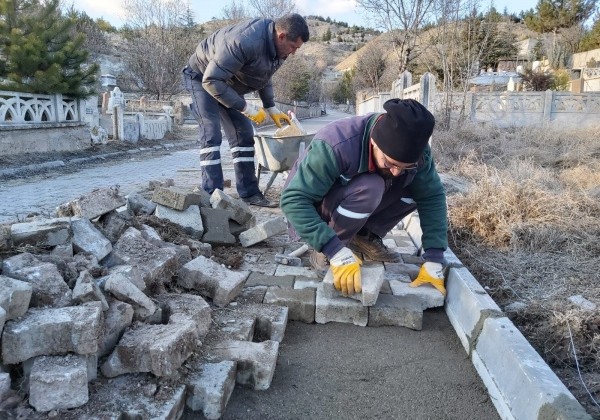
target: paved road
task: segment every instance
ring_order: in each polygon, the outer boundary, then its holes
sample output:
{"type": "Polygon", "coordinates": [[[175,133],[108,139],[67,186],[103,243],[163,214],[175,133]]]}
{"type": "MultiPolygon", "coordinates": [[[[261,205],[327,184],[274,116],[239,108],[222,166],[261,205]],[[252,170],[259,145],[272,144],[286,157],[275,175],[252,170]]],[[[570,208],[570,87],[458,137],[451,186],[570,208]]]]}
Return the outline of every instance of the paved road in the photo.
{"type": "MultiPolygon", "coordinates": [[[[236,388],[224,417],[228,419],[434,419],[494,419],[498,417],[482,383],[461,346],[443,310],[426,311],[422,331],[417,332],[402,328],[366,328],[343,324],[312,325],[290,322],[282,345],[274,380],[270,389],[262,392],[236,388]]],[[[149,180],[173,178],[179,186],[198,185],[198,150],[193,149],[156,157],[133,156],[131,160],[114,162],[87,168],[75,173],[55,174],[5,182],[0,185],[0,222],[13,220],[31,212],[52,213],[56,206],[97,188],[119,184],[125,194],[146,187],[149,180]]],[[[325,117],[304,121],[304,126],[311,132],[330,121],[348,115],[332,113],[325,117]]],[[[225,165],[225,177],[233,178],[231,165],[225,165]]],[[[283,180],[279,175],[275,185],[281,185],[283,180]]],[[[185,417],[198,418],[197,414],[185,417]]]]}

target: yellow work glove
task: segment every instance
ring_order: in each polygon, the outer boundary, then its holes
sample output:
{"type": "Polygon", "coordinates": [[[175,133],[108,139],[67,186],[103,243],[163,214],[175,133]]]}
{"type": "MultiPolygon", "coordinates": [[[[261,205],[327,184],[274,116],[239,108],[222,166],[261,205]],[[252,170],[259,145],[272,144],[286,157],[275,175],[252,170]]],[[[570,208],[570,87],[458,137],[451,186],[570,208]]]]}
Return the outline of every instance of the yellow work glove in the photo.
{"type": "Polygon", "coordinates": [[[349,248],[344,247],[333,256],[330,260],[330,265],[334,280],[334,287],[344,295],[350,295],[361,292],[361,271],[360,267],[363,262],[357,257],[353,253],[349,248]]]}
{"type": "Polygon", "coordinates": [[[410,283],[410,287],[418,287],[424,284],[430,284],[432,285],[445,296],[446,294],[446,290],[444,284],[444,277],[442,264],[433,262],[425,262],[422,266],[416,279],[410,283]]]}
{"type": "Polygon", "coordinates": [[[275,124],[278,128],[279,128],[283,127],[282,126],[281,120],[285,121],[289,125],[291,125],[291,121],[289,117],[284,113],[280,111],[277,107],[274,106],[266,109],[267,112],[273,120],[275,124]]]}
{"type": "Polygon", "coordinates": [[[260,124],[264,122],[266,118],[266,114],[264,109],[250,103],[246,103],[246,105],[242,113],[257,124],[260,124]]]}

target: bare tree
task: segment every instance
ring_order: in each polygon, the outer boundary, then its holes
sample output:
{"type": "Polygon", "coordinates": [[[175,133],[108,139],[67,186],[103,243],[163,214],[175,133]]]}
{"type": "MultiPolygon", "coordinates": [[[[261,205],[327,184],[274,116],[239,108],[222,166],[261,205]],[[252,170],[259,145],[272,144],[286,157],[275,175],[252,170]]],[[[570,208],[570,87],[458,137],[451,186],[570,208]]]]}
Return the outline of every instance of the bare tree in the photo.
{"type": "Polygon", "coordinates": [[[369,14],[373,16],[372,22],[386,31],[390,33],[392,42],[393,49],[396,55],[399,73],[402,73],[407,67],[409,63],[419,52],[415,49],[418,34],[426,21],[435,0],[357,0],[358,6],[362,8],[369,14]]]}
{"type": "Polygon", "coordinates": [[[225,6],[222,10],[222,14],[223,18],[233,24],[248,18],[251,16],[248,11],[244,6],[242,1],[233,0],[225,6]]]}
{"type": "Polygon", "coordinates": [[[175,0],[125,0],[124,4],[127,15],[125,32],[128,43],[125,59],[127,67],[126,81],[141,92],[147,93],[159,99],[168,97],[181,91],[181,70],[199,39],[200,34],[196,34],[194,28],[186,27],[181,25],[182,18],[186,12],[186,4],[175,0]]]}
{"type": "Polygon", "coordinates": [[[248,0],[255,15],[260,17],[269,18],[274,20],[282,16],[295,12],[296,8],[295,2],[292,0],[248,0]]]}
{"type": "Polygon", "coordinates": [[[323,69],[314,65],[311,60],[299,54],[289,56],[281,67],[273,76],[272,80],[276,99],[282,102],[288,102],[299,101],[311,103],[319,102],[321,95],[321,74],[323,69]]]}
{"type": "Polygon", "coordinates": [[[385,90],[389,90],[391,84],[382,84],[382,78],[386,69],[385,51],[386,47],[380,42],[375,42],[368,44],[361,50],[355,66],[355,71],[353,79],[354,89],[357,91],[365,89],[374,91],[376,93],[385,90]]]}

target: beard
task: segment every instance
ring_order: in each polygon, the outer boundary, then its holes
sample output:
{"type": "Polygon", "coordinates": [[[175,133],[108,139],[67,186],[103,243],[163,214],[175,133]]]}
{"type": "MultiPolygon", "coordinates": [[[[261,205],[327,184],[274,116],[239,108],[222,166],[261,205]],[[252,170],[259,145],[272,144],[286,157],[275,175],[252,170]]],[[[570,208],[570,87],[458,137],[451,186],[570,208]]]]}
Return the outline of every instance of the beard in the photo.
{"type": "Polygon", "coordinates": [[[392,179],[396,178],[388,169],[382,168],[377,168],[377,172],[382,178],[387,179],[392,179]]]}

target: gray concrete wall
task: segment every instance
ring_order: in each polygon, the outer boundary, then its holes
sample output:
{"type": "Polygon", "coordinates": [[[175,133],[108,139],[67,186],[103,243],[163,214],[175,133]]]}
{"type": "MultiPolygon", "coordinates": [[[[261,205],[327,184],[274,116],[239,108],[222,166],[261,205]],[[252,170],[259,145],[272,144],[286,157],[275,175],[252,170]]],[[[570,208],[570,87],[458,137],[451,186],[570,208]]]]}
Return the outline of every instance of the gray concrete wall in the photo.
{"type": "Polygon", "coordinates": [[[91,147],[91,139],[89,127],[84,123],[59,123],[37,124],[34,127],[25,125],[13,126],[0,126],[0,155],[4,156],[28,153],[37,153],[61,151],[73,151],[85,149],[91,147]]]}

